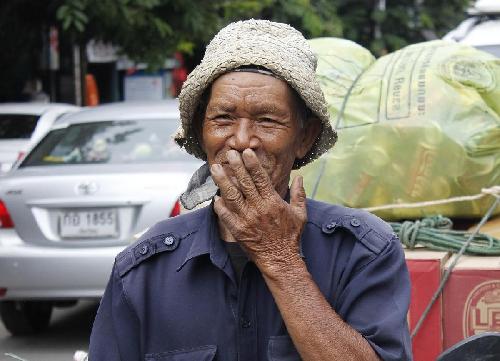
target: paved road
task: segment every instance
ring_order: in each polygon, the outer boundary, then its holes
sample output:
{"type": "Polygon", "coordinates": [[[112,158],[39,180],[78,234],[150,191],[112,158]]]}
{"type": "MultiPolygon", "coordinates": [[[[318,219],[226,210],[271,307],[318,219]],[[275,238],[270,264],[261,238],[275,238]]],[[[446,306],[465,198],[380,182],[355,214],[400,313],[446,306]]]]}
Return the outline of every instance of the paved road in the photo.
{"type": "Polygon", "coordinates": [[[0,322],[0,361],[15,361],[16,359],[5,355],[5,353],[11,353],[27,361],[71,361],[75,350],[86,350],[88,346],[88,340],[94,316],[97,309],[98,303],[89,301],[83,301],[74,307],[61,309],[55,309],[52,318],[50,328],[45,332],[36,336],[22,337],[11,337],[0,322]]]}

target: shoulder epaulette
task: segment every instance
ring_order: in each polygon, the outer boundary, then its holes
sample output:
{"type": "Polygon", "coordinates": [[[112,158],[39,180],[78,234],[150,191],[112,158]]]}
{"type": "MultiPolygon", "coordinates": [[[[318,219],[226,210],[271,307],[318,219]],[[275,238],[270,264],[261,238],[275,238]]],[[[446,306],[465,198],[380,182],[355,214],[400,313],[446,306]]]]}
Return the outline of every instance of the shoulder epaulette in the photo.
{"type": "Polygon", "coordinates": [[[199,224],[200,211],[194,211],[181,218],[170,218],[158,223],[142,235],[139,239],[117,255],[115,262],[115,266],[120,277],[122,277],[135,267],[146,260],[160,253],[169,252],[176,250],[183,239],[196,232],[199,224]]]}
{"type": "Polygon", "coordinates": [[[180,236],[172,233],[165,234],[160,234],[153,237],[141,240],[131,247],[128,248],[117,256],[115,264],[121,278],[129,271],[142,262],[157,254],[164,252],[170,252],[175,250],[179,245],[181,238],[180,236]]]}
{"type": "Polygon", "coordinates": [[[321,213],[322,222],[318,225],[324,234],[332,234],[340,228],[346,229],[359,241],[367,248],[375,254],[381,253],[393,239],[395,235],[390,226],[385,222],[371,213],[362,210],[338,206],[334,206],[319,202],[312,201],[311,206],[321,213]]]}

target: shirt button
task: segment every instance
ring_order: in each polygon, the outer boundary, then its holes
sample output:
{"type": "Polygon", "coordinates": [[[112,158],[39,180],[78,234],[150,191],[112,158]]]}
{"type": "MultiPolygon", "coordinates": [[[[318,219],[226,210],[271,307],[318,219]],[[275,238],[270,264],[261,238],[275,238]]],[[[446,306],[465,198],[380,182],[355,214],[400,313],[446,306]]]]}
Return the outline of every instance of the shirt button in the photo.
{"type": "Polygon", "coordinates": [[[148,253],[149,249],[147,245],[146,245],[142,246],[142,247],[139,252],[140,252],[141,255],[144,255],[148,253]]]}
{"type": "Polygon", "coordinates": [[[243,317],[240,320],[240,324],[242,328],[247,328],[251,327],[251,321],[243,317]]]}
{"type": "Polygon", "coordinates": [[[331,230],[335,228],[337,224],[335,223],[337,222],[332,222],[330,223],[325,227],[329,230],[331,230]]]}
{"type": "Polygon", "coordinates": [[[165,238],[163,243],[168,246],[171,246],[174,242],[175,240],[173,236],[169,236],[165,237],[165,238]]]}
{"type": "Polygon", "coordinates": [[[361,225],[360,221],[358,219],[354,218],[350,221],[350,223],[353,227],[357,227],[361,225]]]}

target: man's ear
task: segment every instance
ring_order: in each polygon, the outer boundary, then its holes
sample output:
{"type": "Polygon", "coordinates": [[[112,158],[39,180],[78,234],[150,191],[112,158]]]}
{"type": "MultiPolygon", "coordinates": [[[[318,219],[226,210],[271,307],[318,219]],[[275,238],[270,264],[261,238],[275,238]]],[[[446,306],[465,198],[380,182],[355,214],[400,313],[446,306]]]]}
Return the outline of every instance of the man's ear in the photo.
{"type": "Polygon", "coordinates": [[[302,135],[300,138],[300,142],[296,149],[296,159],[302,159],[309,151],[322,130],[322,123],[316,116],[310,115],[304,123],[302,131],[302,135]]]}

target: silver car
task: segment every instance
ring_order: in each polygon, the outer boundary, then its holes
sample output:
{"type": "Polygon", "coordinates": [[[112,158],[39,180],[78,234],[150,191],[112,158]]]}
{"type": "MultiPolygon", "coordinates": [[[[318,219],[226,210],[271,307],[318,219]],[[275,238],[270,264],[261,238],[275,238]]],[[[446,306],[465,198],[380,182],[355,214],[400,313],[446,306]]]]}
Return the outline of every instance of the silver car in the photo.
{"type": "Polygon", "coordinates": [[[34,144],[39,141],[57,119],[65,113],[79,111],[79,107],[67,104],[51,103],[4,103],[0,105],[0,175],[10,170],[13,163],[18,159],[34,144]]]}
{"type": "Polygon", "coordinates": [[[100,106],[64,116],[58,120],[50,131],[33,149],[20,164],[0,180],[0,315],[7,329],[14,335],[40,331],[47,327],[53,306],[61,305],[79,299],[101,297],[110,274],[114,258],[131,240],[135,234],[163,219],[178,214],[181,210],[178,198],[186,186],[193,172],[202,164],[173,143],[172,135],[180,124],[177,101],[164,101],[160,103],[129,104],[125,103],[100,106]]]}

